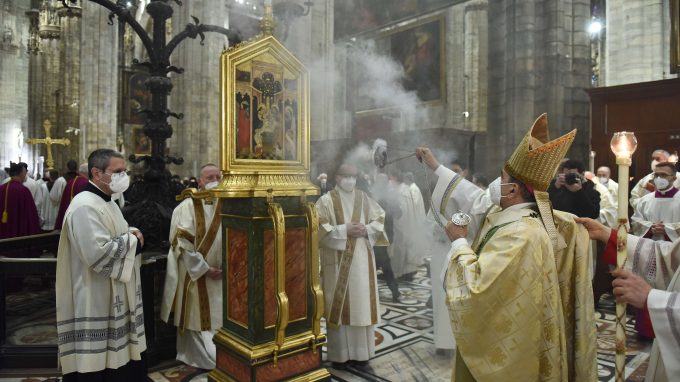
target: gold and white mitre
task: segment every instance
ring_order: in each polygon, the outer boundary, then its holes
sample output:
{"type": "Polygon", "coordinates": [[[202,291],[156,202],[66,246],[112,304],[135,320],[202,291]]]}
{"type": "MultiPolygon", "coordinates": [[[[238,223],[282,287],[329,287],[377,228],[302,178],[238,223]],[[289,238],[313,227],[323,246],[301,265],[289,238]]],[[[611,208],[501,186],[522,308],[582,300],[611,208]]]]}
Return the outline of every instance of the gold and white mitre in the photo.
{"type": "Polygon", "coordinates": [[[552,209],[547,191],[550,184],[555,175],[557,168],[569,149],[575,138],[577,130],[575,129],[564,135],[551,141],[549,137],[547,113],[543,113],[536,120],[504,166],[505,172],[534,189],[534,193],[541,218],[556,250],[558,247],[558,236],[552,213],[552,209]]]}

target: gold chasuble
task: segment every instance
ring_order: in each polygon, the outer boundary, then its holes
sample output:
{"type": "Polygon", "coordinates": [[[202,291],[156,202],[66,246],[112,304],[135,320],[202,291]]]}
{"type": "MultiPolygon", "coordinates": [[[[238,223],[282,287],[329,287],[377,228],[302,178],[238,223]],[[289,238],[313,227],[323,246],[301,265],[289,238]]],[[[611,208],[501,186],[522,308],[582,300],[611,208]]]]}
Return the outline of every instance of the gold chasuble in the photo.
{"type": "Polygon", "coordinates": [[[489,213],[473,247],[464,244],[456,250],[451,258],[446,279],[447,301],[459,353],[465,365],[455,364],[454,379],[463,372],[459,368],[467,366],[474,381],[567,381],[566,343],[556,267],[551,242],[536,212],[525,208],[501,210],[497,208],[489,213]]]}
{"type": "Polygon", "coordinates": [[[585,229],[574,222],[573,215],[552,209],[545,191],[557,167],[575,137],[575,130],[550,142],[548,135],[546,114],[539,117],[505,165],[505,171],[528,186],[533,192],[536,202],[519,204],[505,208],[491,207],[486,214],[480,212],[493,205],[484,193],[475,194],[454,175],[440,200],[443,207],[451,199],[473,215],[472,230],[477,232],[473,244],[453,242],[445,282],[452,327],[458,346],[452,379],[456,381],[597,381],[596,346],[596,332],[591,281],[589,239],[585,229]]]}

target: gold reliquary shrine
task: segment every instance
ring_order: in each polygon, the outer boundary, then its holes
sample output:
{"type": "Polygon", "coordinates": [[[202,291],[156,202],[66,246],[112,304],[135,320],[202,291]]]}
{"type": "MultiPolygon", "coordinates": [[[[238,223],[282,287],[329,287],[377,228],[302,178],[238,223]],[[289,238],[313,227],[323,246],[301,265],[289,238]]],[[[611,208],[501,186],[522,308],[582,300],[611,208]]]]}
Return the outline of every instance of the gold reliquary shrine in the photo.
{"type": "Polygon", "coordinates": [[[305,381],[328,380],[331,376],[321,365],[322,345],[327,341],[319,326],[324,306],[319,277],[318,220],[314,203],[320,191],[309,181],[310,137],[309,84],[308,73],[304,66],[272,36],[264,35],[253,41],[238,45],[225,51],[221,58],[221,88],[220,165],[223,175],[219,186],[202,194],[221,199],[224,283],[223,292],[223,325],[214,338],[217,348],[216,368],[209,375],[210,381],[305,381]]]}

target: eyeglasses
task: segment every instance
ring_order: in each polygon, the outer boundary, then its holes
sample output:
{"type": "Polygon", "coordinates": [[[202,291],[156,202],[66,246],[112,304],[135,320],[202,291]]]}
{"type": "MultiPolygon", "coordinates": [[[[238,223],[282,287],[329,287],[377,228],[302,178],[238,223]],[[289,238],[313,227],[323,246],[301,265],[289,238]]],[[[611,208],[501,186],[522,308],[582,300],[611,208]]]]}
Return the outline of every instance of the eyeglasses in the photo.
{"type": "Polygon", "coordinates": [[[670,174],[656,173],[654,174],[654,178],[669,178],[673,176],[673,175],[670,174]]]}

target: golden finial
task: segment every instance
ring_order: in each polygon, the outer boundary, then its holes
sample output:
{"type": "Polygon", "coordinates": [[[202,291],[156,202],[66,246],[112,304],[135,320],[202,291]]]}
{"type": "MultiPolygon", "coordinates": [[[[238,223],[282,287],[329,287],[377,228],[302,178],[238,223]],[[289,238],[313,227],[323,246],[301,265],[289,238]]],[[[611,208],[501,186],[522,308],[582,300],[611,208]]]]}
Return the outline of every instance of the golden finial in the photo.
{"type": "Polygon", "coordinates": [[[264,36],[269,36],[273,35],[274,27],[275,29],[275,24],[273,14],[273,9],[271,0],[265,0],[264,9],[264,14],[260,23],[261,31],[264,36]]]}

